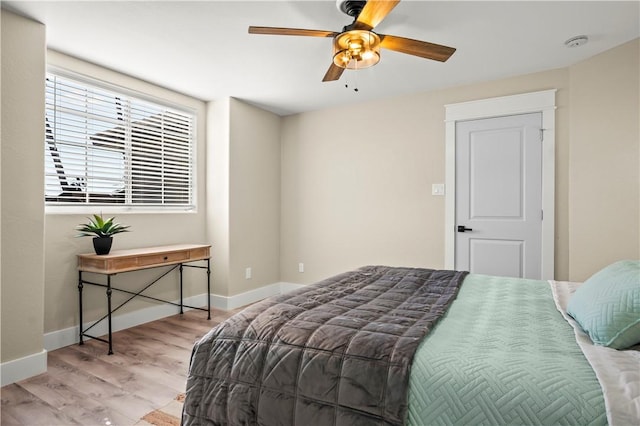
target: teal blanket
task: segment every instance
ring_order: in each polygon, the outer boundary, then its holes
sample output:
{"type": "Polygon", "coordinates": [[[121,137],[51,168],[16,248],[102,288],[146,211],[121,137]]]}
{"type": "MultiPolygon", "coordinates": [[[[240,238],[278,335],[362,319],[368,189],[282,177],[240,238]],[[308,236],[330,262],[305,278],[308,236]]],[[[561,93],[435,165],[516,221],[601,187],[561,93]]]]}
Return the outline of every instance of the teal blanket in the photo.
{"type": "Polygon", "coordinates": [[[598,380],[576,342],[572,328],[556,309],[549,284],[544,281],[525,280],[477,275],[469,275],[461,287],[458,297],[435,329],[424,339],[414,358],[409,385],[407,424],[416,426],[447,425],[553,425],[557,424],[582,425],[599,425],[607,423],[604,401],[598,380]]]}

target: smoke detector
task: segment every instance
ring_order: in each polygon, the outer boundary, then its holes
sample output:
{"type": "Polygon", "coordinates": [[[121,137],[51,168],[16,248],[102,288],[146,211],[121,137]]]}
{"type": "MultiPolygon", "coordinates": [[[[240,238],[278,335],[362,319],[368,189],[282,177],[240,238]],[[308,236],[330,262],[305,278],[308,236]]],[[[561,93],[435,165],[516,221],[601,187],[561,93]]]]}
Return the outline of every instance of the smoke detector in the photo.
{"type": "Polygon", "coordinates": [[[583,45],[587,43],[589,38],[585,35],[580,35],[571,38],[565,41],[564,43],[567,47],[572,48],[578,47],[583,45]]]}

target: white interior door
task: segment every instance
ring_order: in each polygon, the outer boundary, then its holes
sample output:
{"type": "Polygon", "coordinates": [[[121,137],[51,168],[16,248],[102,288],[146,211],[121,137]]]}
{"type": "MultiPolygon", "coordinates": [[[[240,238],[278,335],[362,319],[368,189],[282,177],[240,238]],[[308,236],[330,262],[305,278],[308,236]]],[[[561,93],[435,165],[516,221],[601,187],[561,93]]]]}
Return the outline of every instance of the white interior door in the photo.
{"type": "Polygon", "coordinates": [[[501,117],[456,122],[455,158],[456,206],[455,269],[467,270],[473,273],[538,279],[542,278],[542,120],[542,112],[501,117]]]}

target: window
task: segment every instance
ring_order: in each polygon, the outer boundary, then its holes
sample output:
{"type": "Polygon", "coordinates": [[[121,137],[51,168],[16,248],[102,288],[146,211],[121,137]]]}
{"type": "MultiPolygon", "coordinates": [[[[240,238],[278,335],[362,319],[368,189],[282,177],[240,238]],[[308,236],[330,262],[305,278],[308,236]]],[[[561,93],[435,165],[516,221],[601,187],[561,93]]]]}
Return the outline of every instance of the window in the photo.
{"type": "Polygon", "coordinates": [[[187,210],[194,209],[194,131],[195,113],[134,96],[125,90],[55,73],[48,73],[46,78],[45,149],[45,201],[47,206],[76,206],[80,205],[107,206],[119,205],[134,210],[139,207],[172,208],[187,210]]]}

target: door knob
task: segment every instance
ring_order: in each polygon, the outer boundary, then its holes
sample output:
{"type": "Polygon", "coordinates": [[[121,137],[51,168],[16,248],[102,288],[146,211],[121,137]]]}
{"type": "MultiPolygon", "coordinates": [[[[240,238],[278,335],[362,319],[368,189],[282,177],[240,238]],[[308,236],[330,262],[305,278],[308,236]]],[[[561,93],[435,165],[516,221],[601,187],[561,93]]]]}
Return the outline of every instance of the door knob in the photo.
{"type": "Polygon", "coordinates": [[[474,230],[472,228],[468,228],[463,225],[458,225],[457,228],[457,232],[461,232],[470,231],[474,230]]]}

